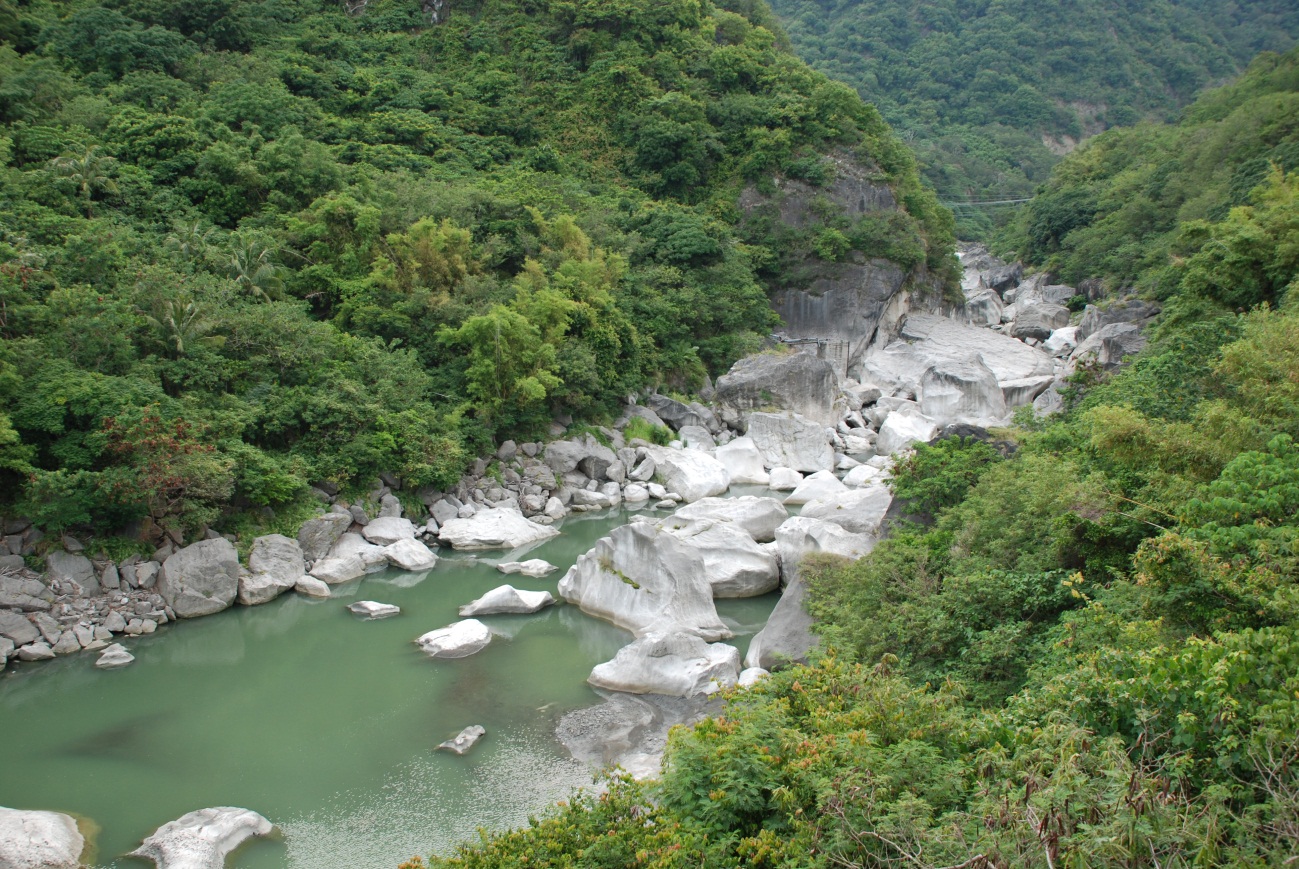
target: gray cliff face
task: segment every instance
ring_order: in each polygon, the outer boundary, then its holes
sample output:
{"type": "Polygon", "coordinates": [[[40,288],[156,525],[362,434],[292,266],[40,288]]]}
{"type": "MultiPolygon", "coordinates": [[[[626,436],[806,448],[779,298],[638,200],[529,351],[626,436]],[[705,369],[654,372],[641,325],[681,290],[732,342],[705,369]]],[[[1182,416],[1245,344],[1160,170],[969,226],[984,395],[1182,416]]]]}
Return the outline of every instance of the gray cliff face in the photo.
{"type": "MultiPolygon", "coordinates": [[[[908,271],[888,259],[872,257],[870,251],[851,251],[846,261],[831,262],[810,253],[800,261],[786,263],[787,284],[772,291],[771,305],[784,321],[783,333],[790,338],[814,338],[843,344],[833,355],[846,367],[858,362],[870,347],[883,344],[895,337],[898,324],[912,309],[939,310],[943,288],[935,284],[922,265],[908,271]]],[[[770,194],[750,185],[741,195],[738,203],[747,220],[769,220],[794,230],[813,231],[825,224],[826,213],[842,214],[853,220],[873,214],[897,211],[898,205],[890,186],[878,180],[880,173],[844,155],[831,155],[836,176],[823,188],[793,179],[776,179],[770,194]]]]}

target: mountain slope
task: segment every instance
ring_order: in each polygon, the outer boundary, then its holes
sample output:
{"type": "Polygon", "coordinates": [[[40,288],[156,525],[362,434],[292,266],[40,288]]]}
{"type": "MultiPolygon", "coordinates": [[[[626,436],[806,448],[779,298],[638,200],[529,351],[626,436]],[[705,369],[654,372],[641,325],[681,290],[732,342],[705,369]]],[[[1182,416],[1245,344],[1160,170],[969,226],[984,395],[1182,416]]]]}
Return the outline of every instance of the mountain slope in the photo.
{"type": "MultiPolygon", "coordinates": [[[[773,6],[799,54],[815,68],[849,84],[876,105],[920,155],[925,174],[946,201],[1017,198],[1030,195],[1062,153],[1087,137],[1114,125],[1126,126],[1143,119],[1169,120],[1203,88],[1233,78],[1260,50],[1285,51],[1299,34],[1299,10],[1280,0],[1250,0],[1229,4],[1187,0],[1132,4],[1109,0],[1083,0],[1062,4],[1030,0],[927,0],[921,3],[774,0],[773,6]]],[[[965,237],[985,231],[1005,208],[958,208],[965,237]]]]}

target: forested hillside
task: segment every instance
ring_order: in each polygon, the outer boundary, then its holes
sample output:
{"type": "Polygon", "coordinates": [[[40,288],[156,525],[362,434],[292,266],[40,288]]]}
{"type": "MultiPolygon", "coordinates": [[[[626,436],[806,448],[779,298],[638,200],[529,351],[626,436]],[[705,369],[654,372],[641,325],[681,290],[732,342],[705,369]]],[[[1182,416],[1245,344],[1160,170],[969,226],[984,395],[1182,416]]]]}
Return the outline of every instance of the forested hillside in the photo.
{"type": "MultiPolygon", "coordinates": [[[[1117,375],[1083,368],[1072,379],[1064,413],[1000,432],[1016,449],[956,437],[920,447],[895,470],[894,491],[924,523],[904,522],[867,557],[851,562],[827,556],[802,568],[827,655],[817,665],[784,670],[733,696],[723,716],[674,735],[660,785],[614,782],[607,796],[583,798],[522,831],[496,836],[435,866],[766,867],[1282,867],[1299,853],[1299,252],[1299,176],[1284,170],[1286,150],[1275,151],[1297,121],[1294,52],[1260,58],[1239,83],[1201,97],[1181,126],[1110,133],[1066,159],[1020,228],[1029,240],[1044,237],[1063,197],[1087,195],[1136,224],[1174,203],[1198,203],[1151,225],[1148,243],[1177,238],[1139,262],[1084,259],[1061,232],[1059,250],[1032,248],[1045,262],[1118,283],[1157,273],[1167,312],[1146,351],[1117,375]],[[1103,171],[1121,143],[1121,169],[1103,171]]],[[[1124,230],[1084,220],[1075,231],[1103,255],[1129,243],[1124,230]]]]}
{"type": "MultiPolygon", "coordinates": [[[[1281,0],[1242,0],[1234,3],[1170,0],[1132,4],[1110,0],[1083,0],[1064,4],[1026,0],[928,0],[918,3],[841,0],[773,0],[772,5],[800,55],[815,68],[851,85],[877,107],[920,156],[926,177],[945,199],[953,201],[1012,199],[1031,195],[1062,153],[1084,138],[1112,126],[1128,126],[1144,119],[1169,121],[1203,88],[1233,79],[1261,50],[1286,51],[1299,35],[1299,9],[1281,0]]],[[[958,208],[963,238],[984,234],[1010,207],[958,208]]]]}
{"type": "Polygon", "coordinates": [[[870,105],[799,62],[747,4],[489,0],[342,2],[275,0],[33,2],[0,5],[0,507],[30,515],[41,527],[191,531],[249,509],[271,507],[287,518],[311,481],[360,486],[388,471],[409,485],[446,485],[497,437],[543,433],[555,416],[599,417],[647,384],[689,390],[753,347],[775,324],[763,289],[793,248],[818,257],[816,221],[797,237],[742,219],[736,201],[746,185],[768,189],[776,175],[822,185],[845,160],[891,191],[900,208],[858,220],[836,220],[834,256],[890,254],[917,280],[942,283],[952,276],[951,221],[919,183],[913,159],[870,105]]]}

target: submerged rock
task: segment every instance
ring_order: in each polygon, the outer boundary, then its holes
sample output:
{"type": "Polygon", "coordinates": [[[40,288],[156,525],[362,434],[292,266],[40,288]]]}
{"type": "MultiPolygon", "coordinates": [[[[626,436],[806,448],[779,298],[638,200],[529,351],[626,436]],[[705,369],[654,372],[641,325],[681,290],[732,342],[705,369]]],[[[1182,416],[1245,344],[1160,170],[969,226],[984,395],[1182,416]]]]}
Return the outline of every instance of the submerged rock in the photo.
{"type": "Polygon", "coordinates": [[[649,693],[688,697],[698,694],[709,694],[735,684],[740,670],[740,655],[736,648],[723,644],[710,644],[694,634],[676,632],[643,637],[622,648],[612,660],[596,666],[587,681],[595,687],[637,694],[649,693]]]}
{"type": "Polygon", "coordinates": [[[465,728],[456,736],[450,740],[444,741],[437,746],[437,750],[445,750],[462,756],[468,751],[482,738],[486,735],[486,730],[480,725],[472,725],[465,728]]]}
{"type": "Polygon", "coordinates": [[[400,614],[400,608],[394,605],[365,600],[352,603],[347,608],[351,612],[371,620],[386,618],[400,614]]]}
{"type": "Polygon", "coordinates": [[[7,869],[76,869],[82,865],[81,859],[87,845],[74,818],[65,814],[48,811],[20,810],[0,807],[0,867],[7,869]]]}
{"type": "Polygon", "coordinates": [[[521,562],[502,562],[497,565],[497,571],[509,575],[518,574],[529,577],[536,578],[544,577],[559,568],[543,559],[532,559],[521,562]]]}
{"type": "Polygon", "coordinates": [[[223,869],[227,855],[250,837],[268,835],[274,827],[266,818],[250,810],[232,807],[215,807],[192,812],[162,826],[129,855],[153,860],[159,869],[223,869]]]}
{"type": "Polygon", "coordinates": [[[431,631],[416,638],[415,643],[427,654],[435,658],[460,658],[469,656],[482,650],[491,642],[492,634],[486,625],[476,619],[466,619],[443,628],[431,631]]]}
{"type": "Polygon", "coordinates": [[[474,601],[459,608],[459,615],[463,617],[497,614],[528,614],[537,612],[555,603],[554,597],[547,591],[525,591],[516,589],[508,584],[493,589],[474,601]]]}
{"type": "Polygon", "coordinates": [[[106,646],[95,663],[96,667],[102,669],[114,669],[127,666],[135,660],[134,656],[124,647],[117,643],[106,646]]]}

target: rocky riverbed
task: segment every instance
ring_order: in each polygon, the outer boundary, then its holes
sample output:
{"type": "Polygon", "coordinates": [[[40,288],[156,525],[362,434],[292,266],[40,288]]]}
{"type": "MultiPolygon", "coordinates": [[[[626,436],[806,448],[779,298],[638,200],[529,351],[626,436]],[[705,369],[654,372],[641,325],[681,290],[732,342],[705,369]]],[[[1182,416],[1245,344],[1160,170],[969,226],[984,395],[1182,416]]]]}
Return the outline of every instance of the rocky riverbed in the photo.
{"type": "MultiPolygon", "coordinates": [[[[7,520],[0,566],[0,662],[32,663],[85,651],[100,652],[102,667],[129,666],[133,657],[114,639],[152,634],[161,624],[269,603],[287,592],[317,597],[379,571],[400,570],[419,576],[436,568],[440,552],[509,551],[508,572],[543,577],[554,566],[518,558],[559,535],[566,516],[628,507],[647,511],[599,540],[557,581],[557,596],[582,612],[631,632],[630,642],[591,670],[587,682],[604,693],[605,703],[564,717],[558,734],[576,757],[656,775],[667,727],[708,714],[717,691],[757,680],[769,669],[805,660],[816,645],[797,568],[810,552],[864,557],[887,531],[891,455],[943,435],[984,435],[1026,405],[1043,415],[1059,408],[1064,379],[1083,366],[1114,367],[1143,344],[1139,327],[1158,310],[1130,300],[1103,308],[1078,302],[1087,293],[1052,284],[972,248],[963,250],[965,303],[958,310],[906,312],[891,340],[879,341],[845,373],[812,354],[774,352],[742,360],[709,391],[707,405],[656,394],[629,404],[613,426],[546,443],[502,443],[494,457],[480,459],[452,491],[403,490],[399,479],[384,476],[362,500],[347,502],[330,485],[316,487],[322,514],[302,524],[295,537],[268,535],[254,539],[243,562],[233,541],[215,533],[181,547],[168,541],[151,556],[109,561],[68,535],[55,542],[21,519],[7,520]],[[744,657],[726,641],[735,633],[719,615],[715,601],[766,594],[783,588],[780,602],[744,657]],[[672,432],[668,447],[624,437],[622,429],[635,417],[672,432]],[[722,500],[733,483],[768,487],[766,495],[722,500]],[[43,552],[45,571],[37,574],[23,558],[43,552]]],[[[533,613],[556,602],[551,594],[501,586],[460,608],[461,619],[418,635],[417,646],[432,657],[458,659],[480,654],[497,633],[475,617],[493,613],[533,613]]],[[[396,607],[364,600],[361,615],[395,615],[396,607]]],[[[146,844],[140,852],[166,865],[166,847],[146,844]]],[[[5,829],[26,829],[21,818],[5,829]]]]}

